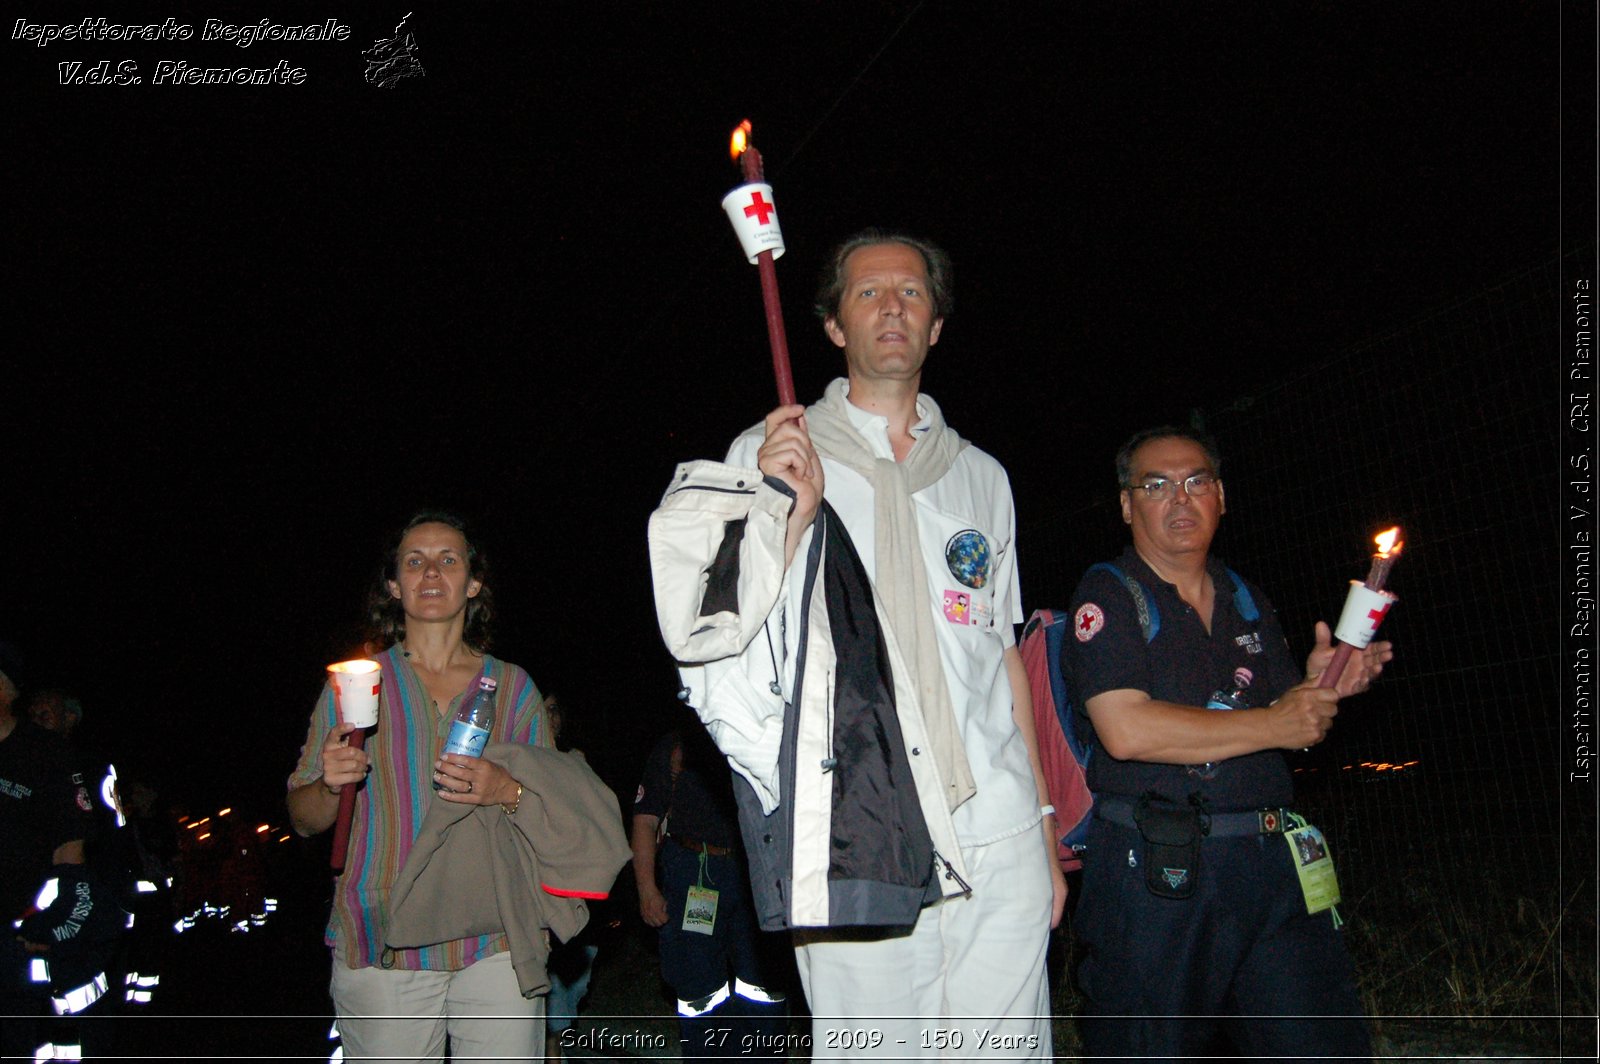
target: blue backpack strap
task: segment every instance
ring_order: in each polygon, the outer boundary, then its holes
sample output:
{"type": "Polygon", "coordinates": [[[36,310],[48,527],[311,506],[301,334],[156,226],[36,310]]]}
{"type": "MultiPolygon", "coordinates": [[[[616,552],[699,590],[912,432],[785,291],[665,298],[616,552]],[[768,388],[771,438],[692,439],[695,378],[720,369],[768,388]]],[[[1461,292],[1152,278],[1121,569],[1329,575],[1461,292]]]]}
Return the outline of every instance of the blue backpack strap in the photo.
{"type": "Polygon", "coordinates": [[[1249,624],[1254,625],[1260,619],[1260,612],[1253,599],[1243,579],[1231,567],[1226,570],[1235,585],[1234,604],[1241,617],[1249,624]]]}
{"type": "MultiPolygon", "coordinates": [[[[1111,562],[1101,562],[1091,566],[1090,571],[1098,569],[1106,571],[1115,576],[1128,590],[1133,599],[1143,636],[1147,644],[1155,638],[1160,629],[1160,619],[1159,610],[1154,602],[1150,600],[1141,583],[1111,562]]],[[[1236,585],[1242,589],[1243,585],[1236,578],[1236,585]]],[[[1250,609],[1254,612],[1254,605],[1250,602],[1250,609]]],[[[1249,601],[1248,592],[1244,598],[1249,601]]]]}
{"type": "Polygon", "coordinates": [[[1071,702],[1060,664],[1064,641],[1064,635],[1069,623],[1069,617],[1061,611],[1046,608],[1038,610],[1030,617],[1023,631],[1023,642],[1027,641],[1037,631],[1042,630],[1046,656],[1050,693],[1057,712],[1058,722],[1065,732],[1069,725],[1071,702]]]}
{"type": "Polygon", "coordinates": [[[1065,644],[1065,637],[1071,626],[1071,615],[1060,611],[1050,611],[1045,632],[1045,642],[1049,673],[1050,692],[1055,705],[1057,722],[1080,764],[1086,763],[1086,754],[1075,734],[1073,719],[1074,714],[1071,694],[1060,665],[1065,644]]]}

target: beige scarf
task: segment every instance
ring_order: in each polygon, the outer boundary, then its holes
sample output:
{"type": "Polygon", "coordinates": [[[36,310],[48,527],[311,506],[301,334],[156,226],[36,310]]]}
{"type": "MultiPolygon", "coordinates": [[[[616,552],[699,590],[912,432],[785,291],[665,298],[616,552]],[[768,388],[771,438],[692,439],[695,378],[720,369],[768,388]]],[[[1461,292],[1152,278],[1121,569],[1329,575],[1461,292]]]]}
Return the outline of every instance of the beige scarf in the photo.
{"type": "Polygon", "coordinates": [[[959,733],[941,663],[912,495],[941,479],[968,443],[946,425],[938,405],[924,394],[917,397],[918,408],[925,412],[930,427],[916,438],[904,461],[878,458],[845,409],[847,380],[839,378],[830,383],[822,400],[807,409],[806,418],[812,442],[822,454],[867,478],[874,491],[875,555],[874,584],[893,635],[913,673],[912,685],[918,694],[933,756],[945,784],[948,807],[952,811],[974,794],[976,788],[959,733]]]}

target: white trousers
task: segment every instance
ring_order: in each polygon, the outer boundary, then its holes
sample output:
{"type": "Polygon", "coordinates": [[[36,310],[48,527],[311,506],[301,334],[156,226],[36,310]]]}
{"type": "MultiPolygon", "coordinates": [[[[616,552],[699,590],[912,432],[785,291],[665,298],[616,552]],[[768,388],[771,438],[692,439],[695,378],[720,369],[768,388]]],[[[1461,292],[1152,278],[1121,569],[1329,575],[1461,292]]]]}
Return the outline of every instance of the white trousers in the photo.
{"type": "Polygon", "coordinates": [[[349,969],[336,951],[333,962],[331,989],[345,1061],[374,1060],[428,1064],[443,1061],[448,1036],[452,1061],[497,1060],[543,1061],[545,1051],[544,997],[522,998],[508,952],[481,959],[459,972],[395,970],[376,967],[349,969]]]}
{"type": "Polygon", "coordinates": [[[924,909],[909,934],[829,929],[795,933],[797,967],[813,1014],[812,1059],[895,1060],[922,1059],[1049,1060],[1052,1052],[1048,986],[1045,973],[1052,891],[1043,832],[1036,827],[991,844],[963,849],[972,894],[949,898],[924,909]]]}

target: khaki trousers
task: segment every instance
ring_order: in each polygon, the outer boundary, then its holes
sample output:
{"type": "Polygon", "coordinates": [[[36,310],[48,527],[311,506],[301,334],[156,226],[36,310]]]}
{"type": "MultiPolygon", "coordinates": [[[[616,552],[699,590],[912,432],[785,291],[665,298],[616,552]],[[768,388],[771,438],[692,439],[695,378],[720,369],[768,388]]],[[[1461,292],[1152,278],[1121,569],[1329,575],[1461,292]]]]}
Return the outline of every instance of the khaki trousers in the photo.
{"type": "Polygon", "coordinates": [[[544,997],[522,998],[508,952],[491,955],[458,972],[391,970],[375,967],[350,969],[336,950],[332,967],[331,989],[345,1061],[372,1060],[434,1064],[443,1060],[448,1036],[452,1062],[484,1060],[542,1061],[545,1053],[544,997]]]}

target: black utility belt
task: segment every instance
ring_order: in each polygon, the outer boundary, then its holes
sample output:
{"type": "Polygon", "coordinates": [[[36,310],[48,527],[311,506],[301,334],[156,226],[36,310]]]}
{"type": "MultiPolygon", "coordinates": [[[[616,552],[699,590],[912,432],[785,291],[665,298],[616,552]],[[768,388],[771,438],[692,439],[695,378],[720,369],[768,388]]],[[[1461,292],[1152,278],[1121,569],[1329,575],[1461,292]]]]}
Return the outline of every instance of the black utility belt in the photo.
{"type": "MultiPolygon", "coordinates": [[[[1292,828],[1289,808],[1276,807],[1248,811],[1205,814],[1203,821],[1207,826],[1206,835],[1213,837],[1246,836],[1266,834],[1281,835],[1292,828]]],[[[1094,813],[1096,817],[1127,828],[1139,829],[1134,814],[1135,800],[1117,797],[1097,797],[1094,804],[1094,813]]]]}

